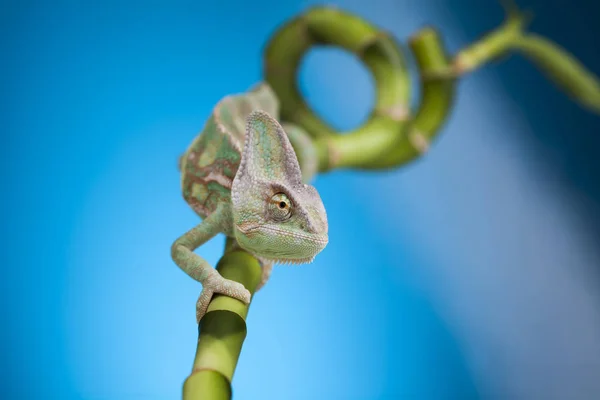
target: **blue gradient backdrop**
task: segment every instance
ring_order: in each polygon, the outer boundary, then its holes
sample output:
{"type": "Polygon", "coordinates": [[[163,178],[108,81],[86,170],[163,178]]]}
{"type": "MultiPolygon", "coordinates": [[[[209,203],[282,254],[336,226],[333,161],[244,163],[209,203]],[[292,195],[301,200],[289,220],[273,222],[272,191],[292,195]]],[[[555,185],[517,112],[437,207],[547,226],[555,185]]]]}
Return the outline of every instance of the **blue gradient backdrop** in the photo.
{"type": "MultiPolygon", "coordinates": [[[[331,243],[313,265],[275,268],[271,283],[256,296],[249,317],[249,331],[234,380],[235,399],[480,399],[591,399],[600,393],[600,280],[598,276],[600,225],[600,119],[571,103],[522,59],[514,57],[477,72],[460,85],[455,111],[429,156],[405,168],[387,173],[333,172],[315,180],[329,213],[331,243]]],[[[175,161],[202,126],[212,107],[222,96],[245,90],[261,78],[261,48],[275,27],[313,2],[263,0],[255,2],[25,2],[2,2],[0,14],[1,229],[2,237],[0,293],[2,309],[0,398],[176,399],[192,364],[196,341],[194,306],[201,286],[183,274],[168,257],[171,242],[199,221],[181,198],[175,161]]],[[[501,22],[503,9],[494,1],[343,1],[334,2],[405,38],[427,23],[439,27],[452,51],[501,22]]],[[[338,128],[347,129],[362,122],[374,97],[369,74],[355,59],[339,50],[315,50],[305,59],[300,85],[314,107],[338,128]]],[[[532,28],[569,48],[595,72],[600,72],[598,2],[589,1],[522,1],[537,12],[532,28]]],[[[200,250],[212,264],[218,260],[224,240],[220,236],[200,250]]]]}

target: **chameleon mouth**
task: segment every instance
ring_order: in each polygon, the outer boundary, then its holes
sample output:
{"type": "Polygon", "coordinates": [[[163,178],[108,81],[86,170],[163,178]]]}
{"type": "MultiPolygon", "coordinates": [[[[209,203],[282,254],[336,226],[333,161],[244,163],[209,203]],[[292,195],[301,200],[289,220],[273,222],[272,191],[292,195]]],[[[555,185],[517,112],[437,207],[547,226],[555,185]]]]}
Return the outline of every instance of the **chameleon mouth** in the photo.
{"type": "Polygon", "coordinates": [[[309,264],[313,262],[315,257],[313,255],[313,257],[301,259],[287,259],[281,258],[273,259],[262,257],[260,258],[271,263],[282,265],[290,265],[309,264]]]}
{"type": "MultiPolygon", "coordinates": [[[[247,237],[253,237],[254,235],[280,237],[285,237],[299,240],[297,245],[287,245],[275,246],[264,243],[260,251],[254,245],[245,249],[257,257],[270,263],[286,265],[297,264],[307,264],[312,263],[317,254],[328,244],[328,239],[327,235],[318,235],[295,231],[280,229],[277,227],[260,225],[247,226],[243,227],[236,224],[236,228],[247,237]]],[[[244,240],[240,244],[244,248],[244,240]]]]}
{"type": "Polygon", "coordinates": [[[245,230],[245,231],[238,227],[242,232],[246,234],[250,234],[259,231],[268,231],[281,236],[286,236],[299,239],[308,242],[325,247],[328,243],[328,237],[324,235],[324,238],[320,236],[300,233],[292,231],[292,232],[274,227],[266,226],[255,226],[251,228],[245,230]]]}
{"type": "Polygon", "coordinates": [[[296,232],[292,232],[274,227],[267,226],[261,225],[255,225],[251,227],[247,228],[243,228],[242,226],[236,225],[236,228],[245,235],[249,235],[253,233],[264,231],[268,231],[275,234],[282,236],[286,236],[303,240],[314,244],[319,246],[319,247],[323,248],[327,245],[329,241],[327,235],[322,236],[303,234],[296,232]]]}

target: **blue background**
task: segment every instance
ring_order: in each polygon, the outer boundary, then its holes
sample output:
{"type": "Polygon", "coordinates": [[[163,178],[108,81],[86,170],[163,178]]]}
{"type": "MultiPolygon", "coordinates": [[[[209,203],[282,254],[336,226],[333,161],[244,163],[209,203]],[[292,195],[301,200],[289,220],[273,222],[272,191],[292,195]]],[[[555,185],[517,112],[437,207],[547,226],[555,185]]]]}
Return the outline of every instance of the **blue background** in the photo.
{"type": "MultiPolygon", "coordinates": [[[[331,243],[312,265],[276,268],[269,284],[256,296],[248,318],[249,331],[233,383],[236,399],[365,399],[592,398],[600,392],[600,247],[600,119],[569,101],[524,60],[515,56],[476,72],[461,83],[454,113],[428,156],[394,172],[374,173],[339,171],[320,176],[315,182],[328,210],[331,243]]],[[[226,94],[243,91],[261,79],[261,48],[275,28],[314,2],[309,1],[224,2],[3,2],[0,14],[1,230],[2,238],[0,292],[2,309],[0,398],[176,399],[191,368],[196,344],[195,303],[202,286],[184,275],[169,258],[170,243],[199,220],[180,198],[177,158],[201,127],[215,103],[226,94]]],[[[345,1],[332,2],[390,31],[403,40],[428,23],[439,28],[452,52],[503,21],[503,9],[494,1],[345,1]]],[[[309,53],[301,73],[301,87],[313,106],[338,128],[349,129],[363,121],[374,97],[369,74],[355,59],[340,50],[318,50],[309,53]]],[[[531,28],[565,46],[595,72],[600,73],[598,2],[589,1],[521,1],[537,14],[531,28]]],[[[212,264],[218,260],[224,240],[220,236],[199,250],[212,264]]]]}

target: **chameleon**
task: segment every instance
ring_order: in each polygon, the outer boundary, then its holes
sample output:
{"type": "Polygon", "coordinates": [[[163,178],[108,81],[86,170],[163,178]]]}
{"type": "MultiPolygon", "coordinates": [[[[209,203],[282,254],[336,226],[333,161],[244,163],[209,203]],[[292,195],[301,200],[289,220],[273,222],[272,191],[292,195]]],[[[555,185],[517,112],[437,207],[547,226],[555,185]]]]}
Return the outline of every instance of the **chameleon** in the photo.
{"type": "Polygon", "coordinates": [[[221,232],[234,241],[233,245],[245,250],[258,259],[262,269],[258,290],[268,281],[274,263],[309,263],[328,245],[328,226],[326,210],[318,192],[309,182],[317,167],[317,154],[307,133],[296,125],[278,123],[279,104],[276,95],[267,83],[259,83],[245,93],[225,96],[217,103],[203,128],[179,159],[183,199],[203,221],[175,240],[171,247],[171,258],[186,274],[202,284],[202,290],[196,305],[196,319],[198,324],[205,314],[214,293],[224,294],[248,304],[252,295],[241,283],[223,278],[209,263],[193,251],[221,232]]]}

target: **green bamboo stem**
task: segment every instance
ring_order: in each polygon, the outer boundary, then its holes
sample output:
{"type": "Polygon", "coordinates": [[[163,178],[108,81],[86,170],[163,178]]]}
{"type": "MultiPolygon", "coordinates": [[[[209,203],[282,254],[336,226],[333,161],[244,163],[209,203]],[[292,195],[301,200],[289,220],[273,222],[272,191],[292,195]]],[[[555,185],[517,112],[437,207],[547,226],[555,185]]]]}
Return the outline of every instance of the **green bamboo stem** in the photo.
{"type": "MultiPolygon", "coordinates": [[[[184,382],[183,395],[184,400],[217,400],[231,398],[231,383],[245,337],[247,331],[245,322],[249,307],[236,299],[221,295],[214,295],[207,312],[200,322],[198,342],[192,372],[184,382]]],[[[216,268],[224,278],[233,280],[242,283],[253,295],[260,280],[261,268],[257,260],[245,251],[229,248],[219,262],[216,268]]]]}

